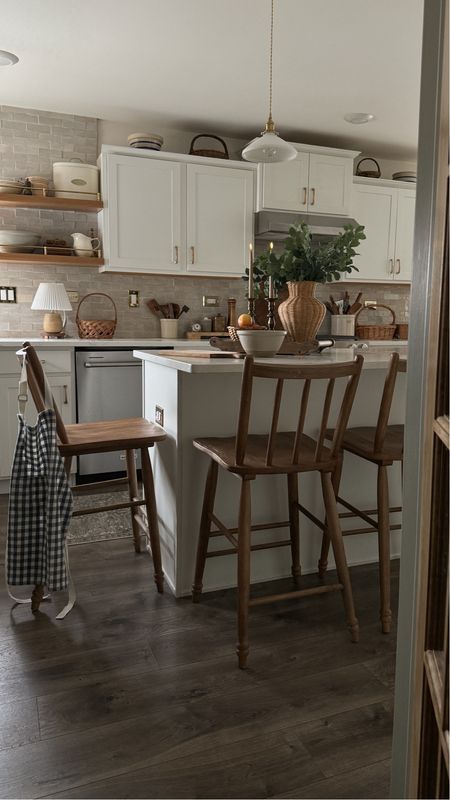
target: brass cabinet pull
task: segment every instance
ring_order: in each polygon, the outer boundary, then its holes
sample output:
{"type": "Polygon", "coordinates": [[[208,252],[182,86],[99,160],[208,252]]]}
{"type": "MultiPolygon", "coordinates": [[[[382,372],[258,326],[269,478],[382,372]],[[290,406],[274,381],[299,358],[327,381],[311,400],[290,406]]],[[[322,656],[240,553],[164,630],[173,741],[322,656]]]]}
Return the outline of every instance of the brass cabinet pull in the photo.
{"type": "Polygon", "coordinates": [[[394,262],[392,258],[391,257],[388,261],[389,267],[388,273],[391,274],[393,274],[394,270],[394,262]]]}
{"type": "Polygon", "coordinates": [[[193,246],[191,246],[191,264],[194,264],[195,262],[195,247],[193,246]]]}
{"type": "Polygon", "coordinates": [[[312,207],[315,203],[315,198],[316,192],[315,188],[312,188],[311,191],[311,205],[312,207]]]}
{"type": "Polygon", "coordinates": [[[303,187],[303,199],[302,204],[305,205],[307,204],[307,187],[303,187]]]}
{"type": "Polygon", "coordinates": [[[400,259],[397,258],[396,261],[397,269],[396,267],[395,274],[399,274],[400,272],[401,267],[400,264],[400,259]]]}
{"type": "Polygon", "coordinates": [[[176,264],[178,264],[179,258],[179,248],[176,244],[174,247],[174,257],[173,262],[176,264]]]}
{"type": "Polygon", "coordinates": [[[68,389],[67,385],[63,385],[64,396],[63,403],[65,405],[69,404],[68,403],[68,389]]]}

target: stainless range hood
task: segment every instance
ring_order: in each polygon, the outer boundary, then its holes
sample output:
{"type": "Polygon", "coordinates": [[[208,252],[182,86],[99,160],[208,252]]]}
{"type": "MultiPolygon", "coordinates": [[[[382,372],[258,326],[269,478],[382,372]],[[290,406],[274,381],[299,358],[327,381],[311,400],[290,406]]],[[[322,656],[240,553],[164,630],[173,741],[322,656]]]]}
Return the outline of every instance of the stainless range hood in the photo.
{"type": "Polygon", "coordinates": [[[255,239],[280,241],[286,238],[290,227],[302,221],[309,225],[313,234],[329,237],[336,236],[343,231],[344,225],[354,225],[358,224],[354,218],[339,216],[312,214],[297,212],[269,211],[262,211],[255,214],[255,239]]]}

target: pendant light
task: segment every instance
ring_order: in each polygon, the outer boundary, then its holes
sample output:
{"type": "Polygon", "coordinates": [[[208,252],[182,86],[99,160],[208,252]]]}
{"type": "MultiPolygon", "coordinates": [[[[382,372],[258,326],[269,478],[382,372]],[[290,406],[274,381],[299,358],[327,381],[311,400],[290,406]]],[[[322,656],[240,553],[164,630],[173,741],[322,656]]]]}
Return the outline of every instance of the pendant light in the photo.
{"type": "Polygon", "coordinates": [[[273,50],[273,30],[274,8],[274,0],[271,0],[270,54],[269,61],[269,114],[264,131],[260,135],[249,142],[242,152],[243,159],[252,162],[268,163],[288,161],[297,157],[297,150],[290,144],[281,138],[275,128],[274,122],[272,118],[272,72],[273,50]]]}

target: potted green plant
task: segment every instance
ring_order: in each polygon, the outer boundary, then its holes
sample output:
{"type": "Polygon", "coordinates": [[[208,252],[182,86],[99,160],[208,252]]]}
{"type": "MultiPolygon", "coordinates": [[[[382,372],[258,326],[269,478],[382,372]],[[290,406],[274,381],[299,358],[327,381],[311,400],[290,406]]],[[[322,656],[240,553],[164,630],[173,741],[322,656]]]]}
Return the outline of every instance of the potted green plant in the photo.
{"type": "Polygon", "coordinates": [[[291,227],[282,252],[278,257],[272,252],[262,254],[254,261],[254,276],[255,284],[272,277],[274,286],[277,291],[286,285],[289,293],[288,298],[279,305],[278,312],[281,322],[294,341],[309,341],[314,339],[326,313],[325,307],[314,295],[316,284],[337,281],[354,270],[358,271],[353,262],[357,247],[365,237],[363,226],[347,224],[340,235],[322,242],[314,239],[310,228],[306,223],[302,222],[291,227]]]}

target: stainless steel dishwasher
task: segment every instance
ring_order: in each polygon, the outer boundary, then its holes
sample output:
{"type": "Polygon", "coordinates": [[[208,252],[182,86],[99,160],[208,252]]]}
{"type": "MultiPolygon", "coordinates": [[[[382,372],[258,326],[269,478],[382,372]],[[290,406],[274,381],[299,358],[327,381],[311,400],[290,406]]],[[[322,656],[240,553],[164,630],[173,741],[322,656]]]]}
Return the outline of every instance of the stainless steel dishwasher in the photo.
{"type": "MultiPolygon", "coordinates": [[[[142,362],[132,357],[133,350],[95,350],[81,349],[76,352],[76,378],[77,422],[90,422],[142,416],[142,362]]],[[[125,471],[125,454],[116,452],[81,456],[78,460],[77,477],[98,475],[103,477],[105,473],[117,473],[125,471]]],[[[173,347],[148,348],[144,349],[173,349],[173,347]]]]}

